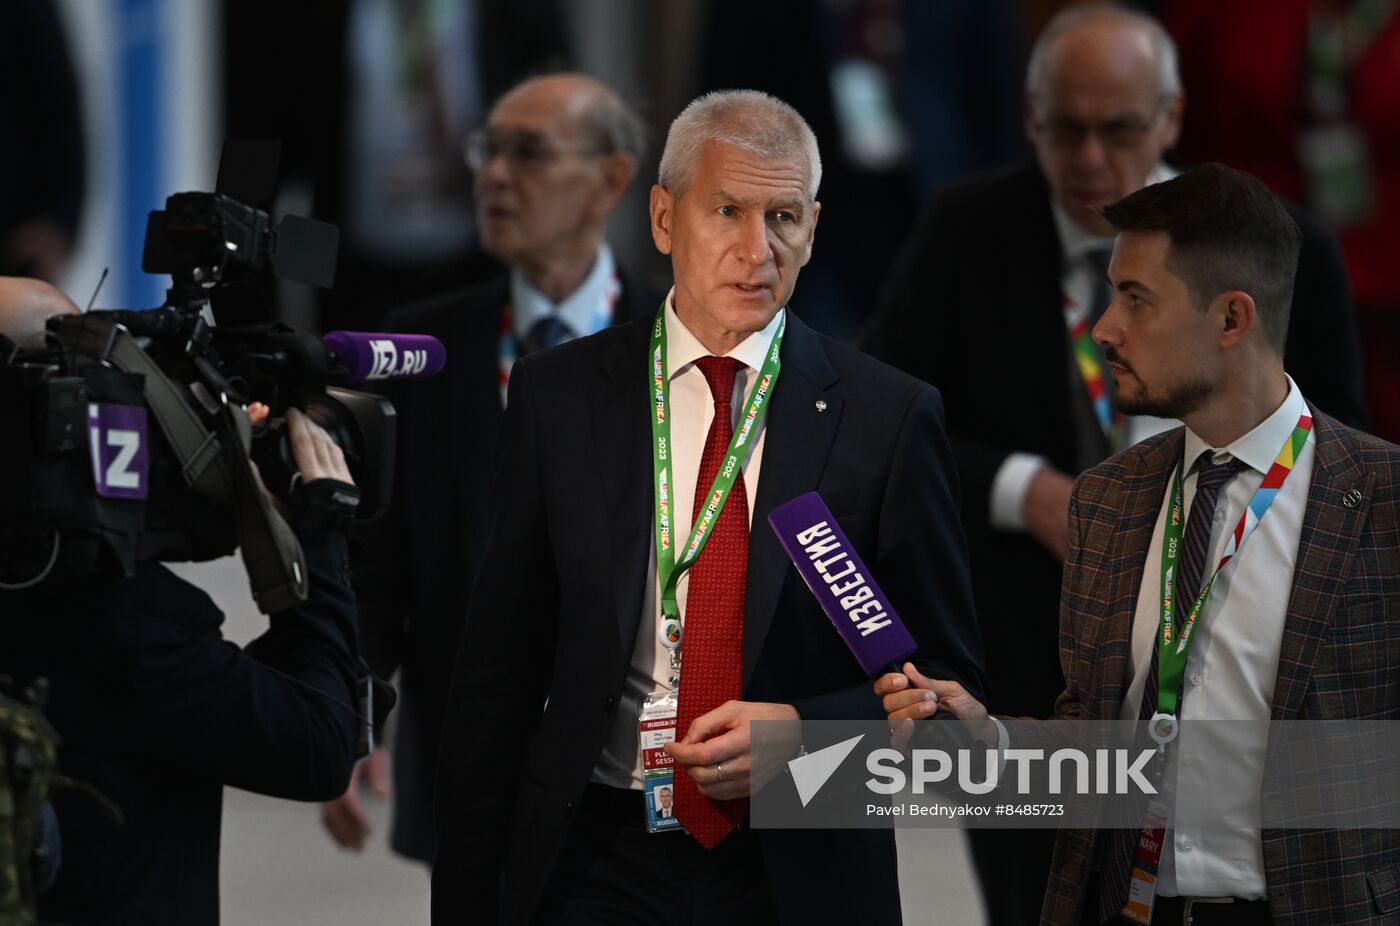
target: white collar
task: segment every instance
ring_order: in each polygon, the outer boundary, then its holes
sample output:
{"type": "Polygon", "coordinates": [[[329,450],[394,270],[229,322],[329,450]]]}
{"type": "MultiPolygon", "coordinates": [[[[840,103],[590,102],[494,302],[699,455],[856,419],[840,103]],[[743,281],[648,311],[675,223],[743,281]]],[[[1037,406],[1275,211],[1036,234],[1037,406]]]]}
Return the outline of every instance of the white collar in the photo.
{"type": "Polygon", "coordinates": [[[1290,390],[1278,409],[1253,429],[1224,448],[1213,448],[1189,428],[1185,428],[1184,451],[1185,467],[1189,470],[1201,453],[1207,450],[1214,450],[1213,461],[1220,462],[1224,454],[1240,460],[1261,474],[1267,474],[1285,441],[1294,430],[1299,418],[1307,408],[1302,394],[1291,378],[1286,376],[1290,390]]]}
{"type": "MultiPolygon", "coordinates": [[[[711,356],[710,352],[677,316],[674,307],[675,287],[667,294],[665,316],[669,378],[673,380],[686,367],[702,357],[711,356]]],[[[767,357],[772,339],[783,319],[786,311],[785,307],[776,313],[764,329],[750,335],[725,355],[736,359],[752,370],[759,371],[767,357]]]]}
{"type": "Polygon", "coordinates": [[[613,302],[616,298],[615,263],[611,250],[605,241],[601,247],[591,269],[580,286],[556,305],[543,293],[527,281],[519,270],[512,268],[510,272],[510,296],[513,315],[513,326],[517,335],[524,337],[536,321],[552,314],[560,317],[580,337],[595,333],[607,325],[611,319],[613,302]]]}

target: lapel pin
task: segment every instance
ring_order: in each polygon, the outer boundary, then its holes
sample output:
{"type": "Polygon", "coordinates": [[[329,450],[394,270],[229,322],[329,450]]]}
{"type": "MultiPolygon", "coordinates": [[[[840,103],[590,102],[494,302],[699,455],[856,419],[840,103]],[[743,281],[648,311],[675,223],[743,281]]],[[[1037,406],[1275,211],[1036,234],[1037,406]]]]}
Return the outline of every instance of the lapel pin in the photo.
{"type": "Polygon", "coordinates": [[[827,408],[827,404],[825,400],[820,400],[820,399],[815,402],[815,407],[818,412],[824,412],[827,408]]]}
{"type": "Polygon", "coordinates": [[[1362,493],[1357,489],[1353,488],[1346,493],[1342,501],[1346,507],[1354,509],[1358,507],[1362,499],[1362,493]]]}

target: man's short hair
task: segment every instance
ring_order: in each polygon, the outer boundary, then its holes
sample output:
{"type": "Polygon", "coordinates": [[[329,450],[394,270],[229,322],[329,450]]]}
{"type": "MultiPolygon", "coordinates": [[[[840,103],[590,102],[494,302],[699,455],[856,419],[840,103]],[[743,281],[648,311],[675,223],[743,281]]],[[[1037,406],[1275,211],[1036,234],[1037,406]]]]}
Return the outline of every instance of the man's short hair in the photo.
{"type": "Polygon", "coordinates": [[[726,142],[768,158],[797,158],[807,166],[807,194],[810,201],[815,201],[821,178],[822,167],[816,138],[809,125],[793,107],[776,97],[755,90],[725,90],[708,93],[692,101],[671,124],[660,163],[658,183],[679,199],[693,178],[703,146],[710,141],[726,142]]]}
{"type": "Polygon", "coordinates": [[[585,136],[600,153],[626,153],[639,163],[645,154],[647,135],[646,125],[639,115],[618,96],[609,93],[589,102],[587,106],[580,115],[580,122],[585,136]]]}
{"type": "Polygon", "coordinates": [[[1092,19],[1112,19],[1140,26],[1146,33],[1152,45],[1157,72],[1158,99],[1162,100],[1175,95],[1182,87],[1175,43],[1162,25],[1152,16],[1109,2],[1074,5],[1064,9],[1050,19],[1037,38],[1031,50],[1027,66],[1025,87],[1033,98],[1043,94],[1048,80],[1045,60],[1049,46],[1059,36],[1072,27],[1092,19]]]}
{"type": "Polygon", "coordinates": [[[1282,354],[1287,333],[1294,281],[1302,237],[1298,226],[1277,197],[1255,176],[1214,163],[1198,166],[1170,180],[1148,186],[1101,210],[1104,217],[1119,232],[1165,232],[1170,240],[1167,268],[1185,283],[1198,310],[1204,312],[1212,297],[1236,289],[1248,293],[1254,300],[1262,326],[1271,344],[1282,354]]]}

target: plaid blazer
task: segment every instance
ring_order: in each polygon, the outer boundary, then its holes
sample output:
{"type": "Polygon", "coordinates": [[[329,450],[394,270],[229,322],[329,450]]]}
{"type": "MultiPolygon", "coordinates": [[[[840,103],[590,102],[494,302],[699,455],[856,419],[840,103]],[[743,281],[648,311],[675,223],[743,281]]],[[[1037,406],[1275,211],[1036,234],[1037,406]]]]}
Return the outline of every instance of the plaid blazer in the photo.
{"type": "MultiPolygon", "coordinates": [[[[1316,455],[1286,619],[1272,708],[1274,720],[1400,719],[1400,448],[1344,426],[1313,408],[1316,455]]],[[[1067,687],[1056,705],[1057,717],[1111,720],[1116,716],[1131,680],[1130,632],[1151,535],[1173,467],[1182,453],[1184,429],[1178,428],[1138,444],[1083,474],[1075,484],[1070,507],[1070,548],[1062,581],[1060,651],[1067,687]]],[[[1264,831],[1262,838],[1270,909],[1276,924],[1400,923],[1400,840],[1394,830],[1264,831]]],[[[1063,830],[1058,836],[1042,914],[1042,924],[1077,925],[1097,843],[1094,830],[1063,830]]]]}

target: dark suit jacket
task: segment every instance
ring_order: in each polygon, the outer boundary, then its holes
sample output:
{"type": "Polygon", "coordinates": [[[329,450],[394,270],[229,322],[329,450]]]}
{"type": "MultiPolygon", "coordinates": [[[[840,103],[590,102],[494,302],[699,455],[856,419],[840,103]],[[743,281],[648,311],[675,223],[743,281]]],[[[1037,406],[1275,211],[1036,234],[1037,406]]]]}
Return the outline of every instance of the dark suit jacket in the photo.
{"type": "MultiPolygon", "coordinates": [[[[647,322],[638,322],[524,359],[512,377],[489,545],[457,658],[439,776],[441,834],[433,875],[433,921],[440,923],[528,921],[564,842],[573,807],[586,786],[615,718],[639,627],[653,533],[647,322]]],[[[885,716],[871,685],[791,566],[765,521],[772,508],[810,490],[820,491],[918,641],[928,670],[982,692],[981,646],[972,616],[964,547],[956,516],[956,479],[943,431],[937,391],[816,333],[791,316],[782,350],[782,373],[769,407],[762,472],[752,514],[743,639],[743,698],[792,704],[804,718],[857,719],[885,716]]],[[[887,831],[758,831],[757,836],[780,918],[792,922],[899,922],[893,834],[887,831]]]]}
{"type": "MultiPolygon", "coordinates": [[[[1031,535],[993,529],[988,521],[991,481],[1011,451],[1044,455],[1056,469],[1074,475],[1080,471],[1072,413],[1071,358],[1062,314],[1061,251],[1046,182],[1034,163],[972,177],[947,187],[931,200],[886,287],[880,309],[863,337],[862,349],[940,388],[947,406],[948,429],[963,486],[963,517],[969,540],[978,613],[985,638],[1016,641],[990,650],[987,661],[994,712],[1022,716],[1047,717],[1063,684],[1057,662],[1056,614],[1061,567],[1031,535]]],[[[1293,210],[1304,234],[1284,363],[1306,397],[1326,411],[1352,423],[1363,419],[1357,338],[1349,292],[1334,238],[1313,219],[1293,210]]]]}
{"type": "MultiPolygon", "coordinates": [[[[393,507],[383,526],[353,561],[366,655],[377,675],[386,678],[402,668],[395,762],[395,811],[391,843],[397,852],[426,862],[431,861],[435,835],[431,803],[433,777],[452,666],[472,584],[483,556],[497,438],[503,413],[498,375],[497,352],[502,315],[509,298],[508,275],[500,269],[482,284],[397,310],[389,318],[388,330],[431,334],[445,345],[448,360],[442,373],[429,379],[395,384],[386,390],[399,416],[399,435],[393,507]]],[[[661,296],[619,274],[623,289],[616,307],[615,323],[654,315],[661,296]]]]}
{"type": "MultiPolygon", "coordinates": [[[[1348,428],[1315,409],[1316,454],[1282,642],[1271,715],[1276,720],[1400,720],[1400,448],[1348,428]]],[[[1171,474],[1182,452],[1183,430],[1179,428],[1143,442],[1085,473],[1076,484],[1070,511],[1070,552],[1066,563],[1061,615],[1061,654],[1067,685],[1055,712],[1065,718],[1114,719],[1131,680],[1131,627],[1144,567],[1156,518],[1171,474]]],[[[1391,922],[1400,908],[1400,843],[1391,829],[1339,831],[1263,831],[1263,848],[1269,903],[1275,924],[1391,922]]],[[[1065,830],[1059,835],[1041,922],[1075,925],[1096,844],[1096,830],[1065,830]]]]}
{"type": "Polygon", "coordinates": [[[39,905],[44,922],[89,926],[96,924],[216,924],[219,919],[218,869],[223,786],[299,800],[326,800],[343,793],[353,768],[358,729],[355,718],[357,665],[353,599],[348,584],[343,538],[317,535],[302,537],[312,589],[308,602],[271,616],[269,630],[242,651],[222,639],[223,615],[206,594],[155,563],[142,564],[133,579],[98,578],[73,584],[46,584],[24,592],[0,593],[0,673],[24,684],[37,677],[49,678],[52,693],[46,712],[62,740],[59,757],[61,773],[94,786],[119,807],[125,819],[119,826],[100,812],[94,801],[70,789],[54,797],[64,844],[59,880],[39,905]]]}

